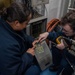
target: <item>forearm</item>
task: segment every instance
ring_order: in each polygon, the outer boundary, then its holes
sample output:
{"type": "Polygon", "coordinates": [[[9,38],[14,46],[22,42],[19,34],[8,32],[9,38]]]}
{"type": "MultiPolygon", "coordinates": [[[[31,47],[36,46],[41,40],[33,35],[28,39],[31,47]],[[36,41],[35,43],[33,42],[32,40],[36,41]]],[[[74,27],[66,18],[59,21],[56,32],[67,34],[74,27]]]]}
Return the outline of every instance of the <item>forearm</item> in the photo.
{"type": "Polygon", "coordinates": [[[32,55],[28,53],[24,53],[22,56],[22,57],[19,68],[18,73],[18,75],[22,75],[22,73],[24,73],[27,69],[28,67],[32,65],[33,61],[33,56],[32,55]]]}

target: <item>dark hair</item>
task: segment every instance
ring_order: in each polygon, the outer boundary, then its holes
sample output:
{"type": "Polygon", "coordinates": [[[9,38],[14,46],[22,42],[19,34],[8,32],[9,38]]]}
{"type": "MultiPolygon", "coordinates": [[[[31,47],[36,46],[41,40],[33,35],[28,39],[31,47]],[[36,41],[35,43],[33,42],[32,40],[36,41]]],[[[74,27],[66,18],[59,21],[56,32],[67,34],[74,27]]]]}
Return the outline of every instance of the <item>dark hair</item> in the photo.
{"type": "Polygon", "coordinates": [[[62,16],[61,23],[62,27],[63,26],[67,24],[69,24],[69,25],[73,30],[74,32],[75,30],[75,11],[74,10],[69,12],[63,17],[62,16]]]}
{"type": "Polygon", "coordinates": [[[16,20],[17,20],[21,23],[27,20],[29,15],[32,14],[32,11],[30,7],[28,7],[25,5],[21,3],[12,3],[11,5],[2,12],[1,17],[2,18],[5,20],[9,21],[7,22],[12,22],[16,20]]]}

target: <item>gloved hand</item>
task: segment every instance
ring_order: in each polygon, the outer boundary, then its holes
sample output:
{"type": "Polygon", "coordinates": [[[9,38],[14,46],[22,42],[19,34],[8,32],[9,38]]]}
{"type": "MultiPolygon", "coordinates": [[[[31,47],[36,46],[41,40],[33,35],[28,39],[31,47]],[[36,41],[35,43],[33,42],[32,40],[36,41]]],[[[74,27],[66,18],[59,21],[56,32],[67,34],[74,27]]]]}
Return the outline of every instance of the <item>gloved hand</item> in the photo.
{"type": "Polygon", "coordinates": [[[57,44],[56,47],[61,50],[65,49],[67,46],[68,48],[68,46],[64,39],[61,39],[61,40],[60,44],[57,44]]]}

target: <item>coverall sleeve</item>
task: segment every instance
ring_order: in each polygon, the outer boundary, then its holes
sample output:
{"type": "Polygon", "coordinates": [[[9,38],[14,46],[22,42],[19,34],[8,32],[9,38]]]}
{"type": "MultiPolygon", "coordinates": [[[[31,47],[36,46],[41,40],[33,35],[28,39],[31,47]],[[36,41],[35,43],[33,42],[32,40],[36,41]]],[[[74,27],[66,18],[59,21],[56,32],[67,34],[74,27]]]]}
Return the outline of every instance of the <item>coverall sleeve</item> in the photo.
{"type": "MultiPolygon", "coordinates": [[[[2,73],[3,71],[4,75],[18,75],[16,74],[20,75],[24,75],[23,74],[30,65],[32,65],[33,60],[33,56],[31,54],[27,53],[22,53],[20,49],[19,51],[19,46],[15,44],[14,45],[10,44],[9,45],[7,44],[6,46],[1,48],[0,46],[1,49],[0,54],[0,60],[1,58],[0,63],[0,69],[2,73]]],[[[4,43],[4,45],[5,45],[5,44],[4,43]]]]}
{"type": "Polygon", "coordinates": [[[64,34],[62,32],[58,32],[52,31],[54,32],[49,32],[49,34],[47,38],[52,41],[55,41],[58,36],[62,36],[64,34]]]}

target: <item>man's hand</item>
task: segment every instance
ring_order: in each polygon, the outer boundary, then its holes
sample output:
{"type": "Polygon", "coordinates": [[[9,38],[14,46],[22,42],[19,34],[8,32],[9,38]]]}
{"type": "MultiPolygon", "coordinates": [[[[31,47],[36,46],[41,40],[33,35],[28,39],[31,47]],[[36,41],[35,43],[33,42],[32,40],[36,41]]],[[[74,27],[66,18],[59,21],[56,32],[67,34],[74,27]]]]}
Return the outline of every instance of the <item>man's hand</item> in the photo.
{"type": "Polygon", "coordinates": [[[40,42],[44,40],[48,37],[49,33],[47,32],[43,33],[39,35],[39,40],[40,42]]]}
{"type": "Polygon", "coordinates": [[[32,44],[35,49],[36,45],[35,44],[39,42],[39,40],[35,40],[32,44]]]}
{"type": "Polygon", "coordinates": [[[34,50],[36,46],[35,44],[39,42],[39,40],[36,40],[32,43],[33,47],[28,49],[27,52],[28,53],[29,53],[34,56],[35,54],[34,50]]]}
{"type": "Polygon", "coordinates": [[[35,55],[34,51],[34,47],[30,48],[25,52],[30,53],[33,57],[35,55]]]}

